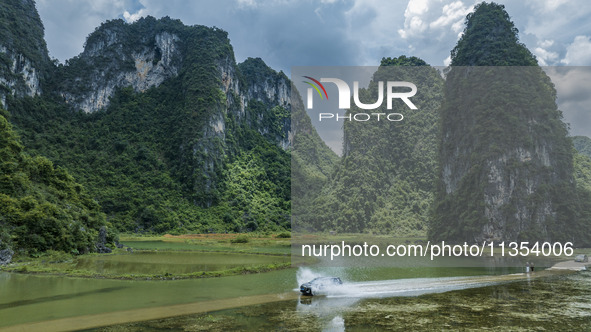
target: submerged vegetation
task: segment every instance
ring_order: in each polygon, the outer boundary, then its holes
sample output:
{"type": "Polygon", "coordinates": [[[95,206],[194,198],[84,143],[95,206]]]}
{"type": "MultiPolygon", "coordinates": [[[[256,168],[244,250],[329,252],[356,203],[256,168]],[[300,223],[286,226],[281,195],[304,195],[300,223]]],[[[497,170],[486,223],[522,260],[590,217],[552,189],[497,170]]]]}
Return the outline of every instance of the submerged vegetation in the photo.
{"type": "Polygon", "coordinates": [[[189,315],[97,328],[92,331],[121,331],[170,330],[209,331],[224,331],[240,329],[251,330],[273,330],[279,328],[292,331],[329,330],[365,331],[398,330],[424,331],[443,330],[455,330],[470,331],[493,330],[527,331],[536,330],[569,330],[576,331],[587,330],[590,320],[588,308],[591,304],[591,276],[589,272],[493,285],[484,287],[411,297],[397,297],[346,302],[341,299],[335,300],[313,298],[270,303],[193,315],[189,315]]]}

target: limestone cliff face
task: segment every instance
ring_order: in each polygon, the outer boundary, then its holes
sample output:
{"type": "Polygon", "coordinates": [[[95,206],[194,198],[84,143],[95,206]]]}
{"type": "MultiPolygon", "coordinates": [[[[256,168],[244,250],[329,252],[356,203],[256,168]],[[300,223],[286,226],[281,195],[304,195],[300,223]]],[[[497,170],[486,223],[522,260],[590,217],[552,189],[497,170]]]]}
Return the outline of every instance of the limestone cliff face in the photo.
{"type": "MultiPolygon", "coordinates": [[[[152,87],[157,87],[168,79],[178,77],[183,71],[189,41],[181,39],[181,33],[164,29],[154,29],[154,25],[161,22],[148,17],[130,25],[149,32],[140,37],[130,34],[131,27],[120,20],[107,22],[90,35],[85,46],[84,52],[56,70],[63,79],[59,84],[59,93],[72,108],[89,113],[103,109],[109,105],[109,99],[117,89],[130,86],[137,92],[142,92],[152,87]]],[[[216,136],[223,139],[228,112],[237,112],[236,116],[247,124],[254,127],[263,135],[271,134],[272,128],[266,127],[265,114],[249,115],[247,111],[249,103],[253,101],[260,102],[269,110],[278,105],[289,112],[291,105],[290,87],[289,80],[283,73],[278,73],[267,67],[261,59],[249,59],[238,67],[232,54],[227,54],[215,60],[215,68],[210,69],[210,74],[215,75],[220,93],[224,95],[224,104],[209,110],[208,128],[204,128],[204,137],[216,136]],[[252,73],[256,69],[261,73],[252,73]],[[253,69],[248,68],[253,63],[253,69]]],[[[271,138],[284,148],[289,147],[289,120],[285,119],[281,133],[271,138]]]]}
{"type": "MultiPolygon", "coordinates": [[[[447,232],[452,238],[477,242],[486,241],[530,240],[534,241],[556,239],[557,224],[570,222],[567,216],[574,217],[566,211],[559,212],[565,201],[571,199],[574,192],[572,173],[572,157],[566,137],[566,131],[557,123],[551,124],[549,118],[538,118],[535,122],[547,124],[542,126],[533,123],[518,125],[502,121],[495,124],[493,130],[484,129],[477,123],[472,126],[480,128],[480,132],[455,130],[469,125],[455,108],[454,115],[444,112],[444,116],[451,116],[456,125],[443,129],[446,135],[440,157],[441,167],[441,189],[437,214],[445,217],[458,233],[447,232]]],[[[477,112],[478,107],[469,103],[462,109],[477,112]]],[[[439,230],[446,235],[445,227],[439,230]]],[[[482,116],[477,122],[485,122],[482,116]]]]}
{"type": "Polygon", "coordinates": [[[217,88],[221,96],[219,106],[208,109],[206,125],[202,130],[200,139],[194,141],[191,148],[198,164],[196,168],[202,171],[197,180],[195,190],[210,194],[218,188],[218,182],[222,167],[231,151],[235,149],[241,142],[232,141],[237,133],[235,131],[227,136],[228,126],[233,128],[240,127],[250,130],[255,130],[269,141],[287,150],[292,145],[290,133],[291,92],[288,78],[282,73],[278,73],[271,69],[259,58],[255,59],[250,58],[237,66],[232,54],[219,58],[216,62],[216,80],[219,84],[217,88]]]}
{"type": "MultiPolygon", "coordinates": [[[[34,100],[5,99],[14,120],[27,134],[28,143],[50,152],[65,167],[77,170],[88,183],[94,195],[105,202],[104,209],[115,220],[120,220],[131,230],[152,229],[159,231],[182,226],[187,218],[202,231],[225,230],[244,231],[253,230],[260,226],[285,227],[289,225],[289,152],[292,146],[291,123],[292,99],[288,77],[266,66],[261,59],[249,59],[237,65],[227,32],[219,29],[196,25],[186,26],[178,19],[145,17],[131,24],[118,20],[107,21],[88,36],[82,53],[62,64],[49,61],[44,47],[41,21],[37,30],[30,28],[30,19],[19,21],[22,31],[12,31],[0,21],[0,67],[5,64],[0,80],[6,92],[17,96],[33,96],[34,100]],[[7,32],[20,37],[24,32],[31,31],[32,42],[18,43],[7,32]],[[128,193],[129,204],[119,205],[121,193],[128,193]],[[80,155],[90,156],[80,164],[76,163],[80,155]],[[59,136],[38,142],[35,137],[52,137],[59,136]],[[201,207],[215,207],[211,214],[201,207]],[[39,114],[32,122],[30,114],[39,114]],[[65,136],[71,144],[62,141],[65,136]]],[[[5,0],[0,3],[0,12],[11,6],[4,17],[27,17],[27,10],[14,14],[24,3],[35,16],[34,3],[28,0],[5,0]]],[[[313,139],[319,146],[321,142],[317,134],[313,139]]],[[[300,114],[306,115],[298,99],[300,114]]],[[[306,130],[313,132],[311,124],[306,130]]]]}
{"type": "Polygon", "coordinates": [[[40,75],[39,71],[30,59],[26,57],[22,54],[8,48],[6,46],[0,45],[0,52],[3,56],[5,64],[3,76],[0,76],[0,84],[4,87],[4,91],[0,92],[0,103],[4,106],[6,102],[6,95],[11,94],[16,97],[41,95],[42,89],[41,91],[40,75]]]}
{"type": "Polygon", "coordinates": [[[256,129],[263,135],[273,140],[285,149],[292,145],[291,134],[291,117],[289,116],[293,110],[292,106],[291,85],[290,81],[283,72],[278,73],[270,68],[259,58],[249,58],[238,66],[245,78],[246,86],[241,94],[247,108],[249,102],[255,102],[262,103],[269,112],[259,112],[255,114],[251,113],[246,119],[248,125],[256,129]]]}
{"type": "Polygon", "coordinates": [[[0,4],[0,13],[2,17],[11,17],[11,20],[1,20],[0,25],[0,102],[3,108],[6,104],[6,96],[11,95],[17,97],[38,95],[42,93],[42,85],[50,62],[46,45],[43,36],[43,26],[35,7],[34,0],[8,0],[0,4]]]}
{"type": "Polygon", "coordinates": [[[194,193],[196,205],[211,206],[223,190],[220,186],[225,165],[242,152],[241,139],[255,140],[249,133],[256,131],[274,145],[286,149],[290,147],[290,86],[288,77],[267,67],[261,59],[248,59],[242,65],[237,64],[226,32],[219,29],[200,26],[186,26],[179,21],[167,17],[160,19],[146,17],[130,24],[118,19],[105,22],[87,37],[83,53],[58,65],[49,62],[43,36],[43,29],[32,0],[9,0],[7,5],[0,5],[0,9],[8,16],[16,14],[26,18],[15,30],[5,26],[0,41],[0,87],[0,101],[4,102],[8,93],[17,97],[47,94],[56,100],[62,99],[71,110],[92,113],[102,111],[108,112],[111,100],[120,89],[131,87],[138,94],[165,85],[164,97],[175,94],[175,100],[168,106],[163,106],[166,112],[175,114],[167,129],[170,134],[165,154],[174,156],[170,163],[177,170],[176,174],[188,191],[194,193]],[[16,37],[30,32],[30,43],[19,43],[16,37]],[[38,29],[26,29],[32,21],[38,29]]]}
{"type": "Polygon", "coordinates": [[[68,61],[66,68],[75,75],[65,78],[61,83],[60,93],[67,103],[88,113],[94,112],[108,106],[109,99],[118,88],[130,86],[136,91],[140,92],[159,85],[165,80],[178,75],[182,61],[182,55],[178,44],[179,38],[176,34],[164,31],[148,34],[139,39],[131,40],[122,21],[113,21],[106,24],[89,37],[84,52],[77,57],[68,61]]]}
{"type": "MultiPolygon", "coordinates": [[[[288,107],[291,103],[291,89],[289,79],[284,74],[275,72],[267,67],[262,70],[268,71],[267,75],[260,76],[250,80],[248,80],[248,85],[244,94],[247,100],[257,100],[262,102],[275,104],[284,107],[288,107]]],[[[246,61],[258,62],[262,62],[261,58],[250,59],[246,61]]]]}

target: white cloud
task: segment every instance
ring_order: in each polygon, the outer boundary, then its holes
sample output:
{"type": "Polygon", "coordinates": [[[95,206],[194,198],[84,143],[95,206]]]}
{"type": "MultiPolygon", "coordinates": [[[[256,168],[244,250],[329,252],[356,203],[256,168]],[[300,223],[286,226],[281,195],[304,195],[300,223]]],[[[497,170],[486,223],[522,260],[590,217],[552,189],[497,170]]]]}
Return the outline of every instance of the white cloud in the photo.
{"type": "Polygon", "coordinates": [[[257,7],[258,5],[256,1],[254,0],[237,0],[237,3],[240,8],[251,7],[257,7]]]}
{"type": "Polygon", "coordinates": [[[535,0],[536,6],[537,6],[543,10],[544,12],[553,13],[560,7],[568,2],[568,0],[545,0],[539,1],[541,0],[535,0]]]}
{"type": "MultiPolygon", "coordinates": [[[[248,56],[259,56],[276,68],[286,70],[293,65],[318,64],[376,65],[381,57],[393,57],[401,55],[417,56],[432,64],[441,64],[455,45],[463,30],[465,17],[478,0],[309,0],[301,1],[279,0],[235,0],[227,2],[216,0],[37,0],[37,6],[45,27],[46,37],[51,54],[62,61],[81,53],[86,36],[107,19],[123,18],[130,22],[147,15],[161,17],[166,15],[180,19],[187,25],[197,24],[220,27],[228,32],[239,62],[248,56]]],[[[580,41],[574,42],[575,36],[591,36],[591,1],[535,0],[516,1],[512,0],[494,0],[502,3],[520,31],[520,38],[540,60],[549,65],[591,63],[582,61],[580,41]]]]}
{"type": "Polygon", "coordinates": [[[131,23],[137,21],[138,19],[147,15],[147,10],[144,8],[141,9],[135,13],[131,14],[126,10],[125,12],[124,10],[123,16],[126,22],[131,23]]]}
{"type": "Polygon", "coordinates": [[[445,58],[443,62],[444,66],[446,66],[446,67],[450,65],[452,60],[451,59],[451,55],[450,55],[446,58],[445,58]]]}
{"type": "Polygon", "coordinates": [[[419,0],[421,1],[410,0],[405,11],[405,17],[404,28],[398,30],[399,35],[404,39],[419,38],[434,38],[432,37],[440,38],[446,35],[450,29],[455,33],[454,37],[459,36],[463,29],[465,16],[473,10],[473,6],[468,6],[461,1],[455,1],[447,4],[443,4],[439,1],[419,0]]]}
{"type": "Polygon", "coordinates": [[[399,29],[398,33],[402,40],[409,44],[409,50],[428,61],[434,61],[441,64],[442,58],[444,64],[448,65],[451,60],[449,56],[443,60],[444,54],[448,54],[462,34],[466,15],[473,11],[473,6],[458,0],[450,2],[446,2],[439,0],[422,0],[420,1],[410,0],[405,11],[403,28],[399,29]]]}
{"type": "Polygon", "coordinates": [[[539,42],[539,46],[543,48],[547,48],[553,45],[554,43],[554,41],[552,40],[544,40],[539,42]]]}
{"type": "Polygon", "coordinates": [[[428,12],[429,8],[429,0],[410,0],[407,5],[404,15],[405,19],[404,25],[404,29],[399,29],[398,32],[402,38],[407,39],[421,33],[425,30],[427,26],[423,25],[423,21],[421,17],[428,12]]]}
{"type": "Polygon", "coordinates": [[[538,47],[534,48],[532,52],[536,57],[538,61],[539,65],[543,66],[554,65],[559,57],[559,53],[551,51],[547,49],[554,44],[554,40],[544,40],[538,42],[538,47]]]}
{"type": "Polygon", "coordinates": [[[420,15],[427,12],[429,8],[429,0],[410,0],[405,11],[405,16],[412,15],[420,15]]]}
{"type": "Polygon", "coordinates": [[[591,1],[541,0],[513,1],[503,0],[513,20],[518,26],[523,38],[525,36],[526,44],[532,50],[536,47],[540,47],[544,49],[558,53],[560,57],[564,57],[566,52],[565,46],[572,42],[574,37],[578,35],[591,35],[591,25],[589,19],[591,16],[591,1]]]}
{"type": "Polygon", "coordinates": [[[567,46],[566,50],[566,56],[560,61],[567,65],[576,65],[580,66],[587,65],[591,65],[591,41],[589,36],[580,35],[575,37],[573,42],[567,46]]]}
{"type": "Polygon", "coordinates": [[[456,32],[460,32],[462,29],[462,24],[466,15],[471,11],[471,7],[467,7],[460,1],[456,1],[452,3],[445,5],[442,10],[442,15],[436,20],[430,23],[430,28],[434,29],[438,29],[450,26],[454,27],[455,26],[454,31],[456,32]],[[458,25],[460,29],[457,31],[455,29],[458,29],[458,25]]]}

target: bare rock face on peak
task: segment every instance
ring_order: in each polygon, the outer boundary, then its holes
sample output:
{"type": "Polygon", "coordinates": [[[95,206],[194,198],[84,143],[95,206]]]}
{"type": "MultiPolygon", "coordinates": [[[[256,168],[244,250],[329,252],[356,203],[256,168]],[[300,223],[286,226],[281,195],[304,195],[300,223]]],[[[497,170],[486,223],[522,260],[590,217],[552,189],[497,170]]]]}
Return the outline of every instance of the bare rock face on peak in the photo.
{"type": "Polygon", "coordinates": [[[0,102],[1,106],[5,106],[7,96],[19,97],[40,95],[43,91],[42,87],[45,82],[50,62],[44,36],[44,29],[33,0],[8,0],[0,3],[0,13],[3,19],[0,19],[0,102]]]}
{"type": "Polygon", "coordinates": [[[88,37],[83,53],[76,57],[67,61],[66,65],[59,68],[58,72],[59,92],[66,102],[75,108],[90,113],[108,107],[109,99],[118,88],[130,86],[137,92],[142,92],[152,87],[157,87],[165,80],[178,75],[183,60],[179,32],[174,30],[178,22],[164,19],[160,21],[150,17],[142,19],[132,25],[128,25],[122,20],[109,21],[98,28],[88,37]],[[165,25],[168,20],[169,26],[167,30],[158,29],[159,26],[165,25]]]}

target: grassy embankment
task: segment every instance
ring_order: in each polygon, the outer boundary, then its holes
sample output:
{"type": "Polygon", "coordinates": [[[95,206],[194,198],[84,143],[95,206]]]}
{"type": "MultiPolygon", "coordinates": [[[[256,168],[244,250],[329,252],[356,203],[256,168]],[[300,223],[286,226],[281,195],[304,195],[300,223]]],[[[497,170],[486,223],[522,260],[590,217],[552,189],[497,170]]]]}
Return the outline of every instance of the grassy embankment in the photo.
{"type": "Polygon", "coordinates": [[[74,256],[63,252],[51,251],[40,254],[39,257],[15,256],[12,263],[6,266],[0,267],[1,271],[20,273],[60,275],[75,277],[144,280],[170,280],[215,277],[265,272],[287,268],[291,267],[289,232],[272,235],[244,234],[199,234],[174,236],[170,235],[158,236],[121,235],[120,241],[125,247],[114,249],[112,254],[90,254],[74,256]],[[145,254],[152,253],[183,253],[189,258],[197,258],[208,253],[224,253],[242,255],[264,255],[270,257],[278,257],[276,262],[261,264],[233,264],[231,268],[221,265],[219,269],[211,268],[201,271],[196,271],[176,273],[170,272],[142,273],[133,271],[136,257],[139,264],[158,264],[158,262],[145,262],[145,254]],[[116,264],[127,264],[129,271],[124,273],[104,268],[104,262],[116,264]],[[81,264],[95,259],[98,264],[81,264]]]}

